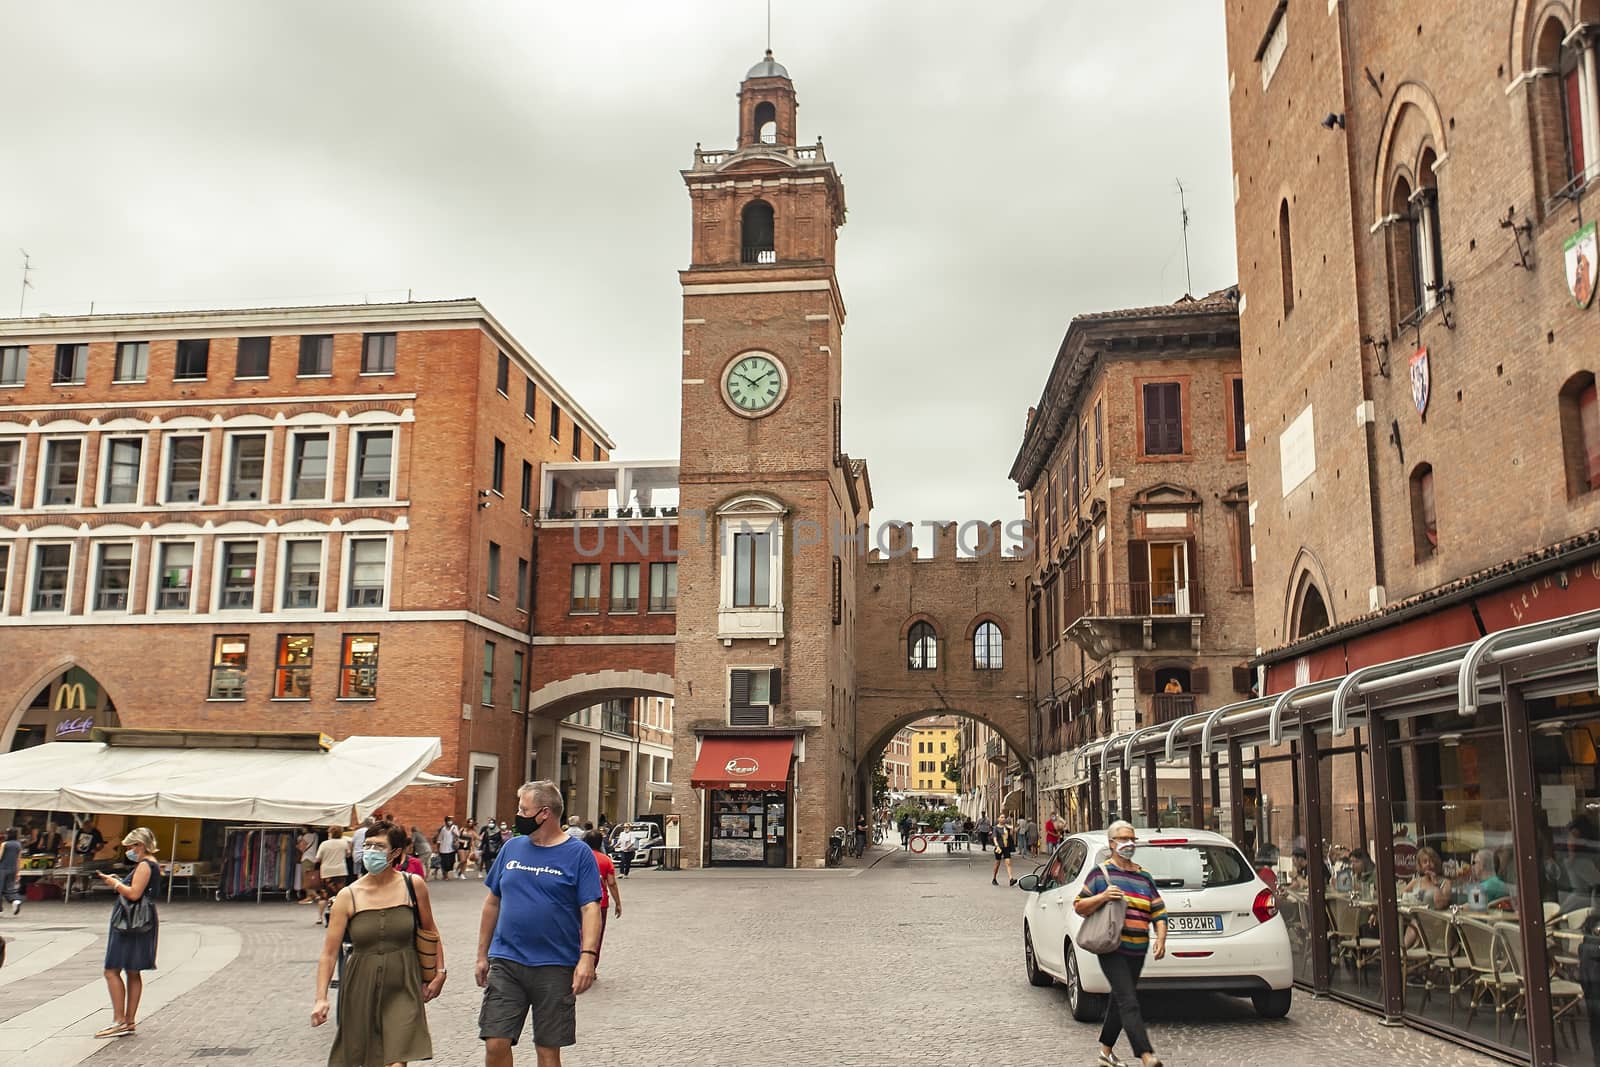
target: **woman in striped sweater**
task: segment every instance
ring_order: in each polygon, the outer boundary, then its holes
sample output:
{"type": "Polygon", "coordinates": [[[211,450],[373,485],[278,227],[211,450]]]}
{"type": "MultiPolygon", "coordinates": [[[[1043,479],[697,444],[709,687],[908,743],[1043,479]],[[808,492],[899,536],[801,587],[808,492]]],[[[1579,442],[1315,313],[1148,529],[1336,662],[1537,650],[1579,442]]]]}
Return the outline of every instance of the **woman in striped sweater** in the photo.
{"type": "Polygon", "coordinates": [[[1123,1063],[1115,1054],[1113,1045],[1125,1030],[1135,1055],[1145,1067],[1161,1067],[1162,1061],[1152,1050],[1137,994],[1137,983],[1151,945],[1152,926],[1154,930],[1154,958],[1164,957],[1167,928],[1166,909],[1152,877],[1133,860],[1137,844],[1133,825],[1121,820],[1113,822],[1107,830],[1111,849],[1110,862],[1090,872],[1073,907],[1080,916],[1088,916],[1115,898],[1124,900],[1126,908],[1119,948],[1097,957],[1111,987],[1100,1037],[1100,1067],[1122,1067],[1123,1063]]]}

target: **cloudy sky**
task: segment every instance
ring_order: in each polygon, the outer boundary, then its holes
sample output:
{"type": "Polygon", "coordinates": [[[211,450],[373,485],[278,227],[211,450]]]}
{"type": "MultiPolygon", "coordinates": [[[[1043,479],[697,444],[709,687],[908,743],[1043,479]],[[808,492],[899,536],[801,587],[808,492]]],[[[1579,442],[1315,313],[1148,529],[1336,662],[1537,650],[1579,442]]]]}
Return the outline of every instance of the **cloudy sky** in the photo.
{"type": "MultiPolygon", "coordinates": [[[[430,0],[240,0],[2,5],[0,19],[10,161],[0,174],[0,293],[18,291],[21,247],[36,265],[29,313],[163,309],[478,296],[610,431],[624,459],[676,455],[681,314],[676,272],[688,262],[690,213],[680,176],[694,148],[733,145],[738,82],[766,45],[765,0],[430,0]]],[[[798,87],[801,143],[822,137],[846,184],[849,208],[837,265],[849,314],[845,338],[845,449],[870,461],[879,519],[1015,519],[1021,508],[1006,474],[1067,322],[1077,312],[1169,301],[1186,290],[1176,179],[1188,189],[1193,288],[1200,293],[1235,281],[1223,26],[1218,0],[1005,0],[773,0],[773,47],[798,87]]]]}

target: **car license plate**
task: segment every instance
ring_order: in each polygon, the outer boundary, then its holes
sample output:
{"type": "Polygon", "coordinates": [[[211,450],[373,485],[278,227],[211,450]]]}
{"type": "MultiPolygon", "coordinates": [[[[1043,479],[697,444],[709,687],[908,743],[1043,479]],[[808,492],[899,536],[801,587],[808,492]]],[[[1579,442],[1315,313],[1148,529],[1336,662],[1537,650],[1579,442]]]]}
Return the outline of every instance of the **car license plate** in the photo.
{"type": "Polygon", "coordinates": [[[1222,932],[1222,918],[1220,914],[1198,914],[1172,915],[1169,911],[1168,918],[1171,934],[1198,934],[1222,932]]]}

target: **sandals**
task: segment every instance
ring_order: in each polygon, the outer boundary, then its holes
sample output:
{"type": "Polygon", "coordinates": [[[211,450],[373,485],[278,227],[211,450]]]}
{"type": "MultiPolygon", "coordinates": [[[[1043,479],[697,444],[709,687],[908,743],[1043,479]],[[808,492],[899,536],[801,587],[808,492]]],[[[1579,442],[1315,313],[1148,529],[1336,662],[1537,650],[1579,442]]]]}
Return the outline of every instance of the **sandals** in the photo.
{"type": "Polygon", "coordinates": [[[135,1029],[122,1022],[114,1022],[113,1024],[95,1033],[93,1037],[100,1039],[124,1036],[135,1033],[135,1029]]]}

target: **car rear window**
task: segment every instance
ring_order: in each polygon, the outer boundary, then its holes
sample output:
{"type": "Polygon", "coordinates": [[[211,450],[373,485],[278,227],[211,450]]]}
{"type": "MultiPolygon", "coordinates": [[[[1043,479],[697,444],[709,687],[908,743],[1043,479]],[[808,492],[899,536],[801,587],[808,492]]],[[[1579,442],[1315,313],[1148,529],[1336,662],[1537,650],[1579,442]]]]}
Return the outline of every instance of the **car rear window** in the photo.
{"type": "Polygon", "coordinates": [[[1159,889],[1190,890],[1245,884],[1254,879],[1254,874],[1241,853],[1233,847],[1219,844],[1190,843],[1154,844],[1140,843],[1134,860],[1149,872],[1159,889]]]}

